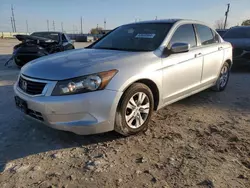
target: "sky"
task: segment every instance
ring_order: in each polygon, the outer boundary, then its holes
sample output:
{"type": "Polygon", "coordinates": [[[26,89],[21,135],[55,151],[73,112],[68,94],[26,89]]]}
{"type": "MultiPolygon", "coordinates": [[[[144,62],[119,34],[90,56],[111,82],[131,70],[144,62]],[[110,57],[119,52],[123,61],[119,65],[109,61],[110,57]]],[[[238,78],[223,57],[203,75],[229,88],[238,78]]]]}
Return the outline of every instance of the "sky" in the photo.
{"type": "Polygon", "coordinates": [[[18,32],[26,32],[26,21],[27,19],[29,32],[40,31],[47,31],[47,20],[49,20],[49,29],[53,31],[53,22],[54,20],[56,31],[62,31],[61,24],[63,22],[63,30],[69,33],[76,32],[80,32],[80,18],[83,17],[83,32],[88,33],[91,28],[96,28],[98,23],[98,27],[104,27],[104,19],[106,19],[106,29],[112,29],[120,25],[137,21],[149,20],[160,19],[178,18],[193,19],[203,21],[214,27],[216,20],[224,19],[227,6],[227,2],[231,4],[228,20],[229,26],[241,24],[244,19],[250,19],[250,0],[1,0],[0,5],[0,31],[4,32],[8,32],[12,31],[11,22],[11,4],[13,5],[15,14],[16,26],[18,32]]]}

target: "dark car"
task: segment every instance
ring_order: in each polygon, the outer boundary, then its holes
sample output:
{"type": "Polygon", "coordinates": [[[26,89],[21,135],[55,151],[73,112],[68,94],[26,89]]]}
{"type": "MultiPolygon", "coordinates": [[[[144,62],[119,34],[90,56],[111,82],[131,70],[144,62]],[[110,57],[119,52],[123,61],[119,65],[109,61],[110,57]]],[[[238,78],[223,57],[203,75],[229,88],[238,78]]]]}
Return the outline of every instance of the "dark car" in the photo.
{"type": "Polygon", "coordinates": [[[246,64],[250,65],[250,26],[239,26],[229,29],[228,32],[223,36],[224,40],[225,40],[231,43],[233,47],[233,58],[235,62],[235,65],[240,64],[246,64]]]}
{"type": "Polygon", "coordinates": [[[16,35],[17,40],[22,41],[22,42],[14,47],[13,54],[13,58],[16,64],[21,67],[30,61],[43,56],[62,51],[74,49],[74,46],[72,42],[65,33],[57,32],[35,32],[30,35],[16,35]]]}
{"type": "Polygon", "coordinates": [[[226,29],[218,29],[216,30],[218,34],[222,37],[223,37],[228,30],[226,29]]]}

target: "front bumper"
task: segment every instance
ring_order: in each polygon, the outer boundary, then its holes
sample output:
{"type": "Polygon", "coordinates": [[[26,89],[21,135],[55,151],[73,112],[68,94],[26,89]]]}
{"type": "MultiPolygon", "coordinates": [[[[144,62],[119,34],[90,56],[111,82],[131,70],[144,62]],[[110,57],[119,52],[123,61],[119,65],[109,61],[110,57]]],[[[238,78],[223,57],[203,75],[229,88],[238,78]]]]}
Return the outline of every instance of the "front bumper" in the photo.
{"type": "MultiPolygon", "coordinates": [[[[15,95],[27,102],[28,112],[27,116],[39,121],[45,124],[50,127],[57,129],[77,133],[75,134],[84,135],[93,134],[111,131],[114,130],[114,124],[116,109],[120,98],[122,94],[122,92],[115,91],[111,90],[103,90],[92,92],[80,94],[63,96],[49,96],[45,93],[41,96],[31,96],[23,92],[16,83],[14,86],[15,95]]],[[[45,89],[49,92],[53,89],[45,89]]]]}

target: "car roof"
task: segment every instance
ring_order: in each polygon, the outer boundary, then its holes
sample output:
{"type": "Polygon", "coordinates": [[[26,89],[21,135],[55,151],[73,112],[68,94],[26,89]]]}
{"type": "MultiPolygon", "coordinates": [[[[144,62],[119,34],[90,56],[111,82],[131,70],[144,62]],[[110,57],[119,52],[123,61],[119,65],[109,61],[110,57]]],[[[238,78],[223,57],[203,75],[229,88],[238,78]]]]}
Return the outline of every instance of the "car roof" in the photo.
{"type": "Polygon", "coordinates": [[[62,34],[62,32],[50,31],[37,31],[35,32],[34,32],[31,34],[36,33],[51,33],[58,34],[62,34]]]}
{"type": "Polygon", "coordinates": [[[250,27],[250,26],[237,26],[229,28],[232,29],[239,28],[237,29],[245,28],[249,29],[250,27]]]}
{"type": "Polygon", "coordinates": [[[159,23],[174,24],[178,22],[179,23],[185,23],[196,24],[200,24],[205,25],[212,28],[211,26],[203,22],[195,20],[189,19],[161,19],[159,20],[155,20],[141,21],[128,24],[124,24],[126,25],[135,24],[152,23],[159,23]]]}

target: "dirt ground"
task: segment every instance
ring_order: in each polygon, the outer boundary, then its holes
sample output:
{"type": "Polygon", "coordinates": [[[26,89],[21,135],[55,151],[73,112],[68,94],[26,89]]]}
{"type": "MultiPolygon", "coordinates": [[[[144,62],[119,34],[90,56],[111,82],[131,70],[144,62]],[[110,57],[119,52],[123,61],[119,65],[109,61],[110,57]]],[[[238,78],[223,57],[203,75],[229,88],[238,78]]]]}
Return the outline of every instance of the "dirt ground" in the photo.
{"type": "MultiPolygon", "coordinates": [[[[183,187],[206,188],[250,188],[250,89],[249,85],[250,73],[247,69],[238,70],[232,73],[228,87],[224,92],[218,93],[207,90],[188,98],[166,107],[155,113],[150,123],[150,129],[146,132],[138,135],[125,138],[113,132],[98,135],[86,136],[80,136],[70,133],[54,130],[43,125],[24,118],[22,113],[15,108],[14,100],[13,85],[19,71],[13,64],[8,67],[3,66],[4,61],[8,58],[16,41],[0,40],[0,188],[19,187],[39,187],[43,188],[52,187],[89,187],[128,187],[137,188],[144,187],[177,188],[183,187]]],[[[77,44],[79,48],[85,44],[77,44]]]]}

